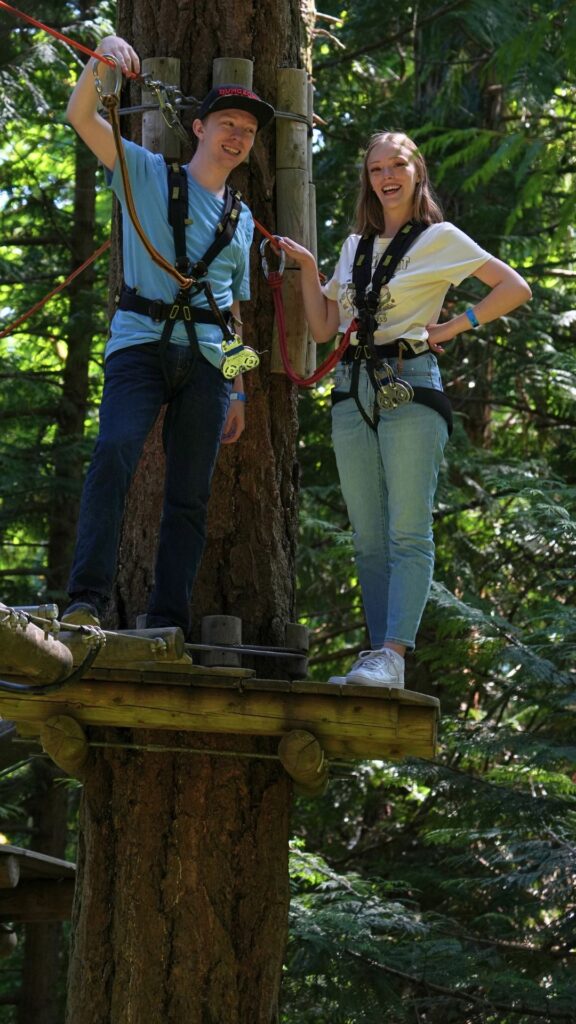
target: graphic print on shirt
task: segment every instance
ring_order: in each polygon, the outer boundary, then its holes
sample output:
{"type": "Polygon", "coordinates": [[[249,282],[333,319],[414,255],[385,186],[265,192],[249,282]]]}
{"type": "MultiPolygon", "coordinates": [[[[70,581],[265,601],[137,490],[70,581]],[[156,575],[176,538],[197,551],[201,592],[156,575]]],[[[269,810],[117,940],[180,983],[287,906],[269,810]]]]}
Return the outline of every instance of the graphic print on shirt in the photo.
{"type": "MultiPolygon", "coordinates": [[[[349,280],[339,288],[338,300],[347,317],[351,319],[355,316],[357,312],[355,305],[356,290],[352,280],[352,266],[349,268],[349,280]]],[[[395,308],[396,304],[387,285],[383,285],[380,292],[378,309],[376,315],[376,321],[380,327],[388,321],[387,311],[395,308]]],[[[405,256],[400,261],[395,273],[407,269],[410,263],[410,256],[405,256]]],[[[372,265],[373,274],[382,254],[381,250],[373,255],[372,265]]]]}

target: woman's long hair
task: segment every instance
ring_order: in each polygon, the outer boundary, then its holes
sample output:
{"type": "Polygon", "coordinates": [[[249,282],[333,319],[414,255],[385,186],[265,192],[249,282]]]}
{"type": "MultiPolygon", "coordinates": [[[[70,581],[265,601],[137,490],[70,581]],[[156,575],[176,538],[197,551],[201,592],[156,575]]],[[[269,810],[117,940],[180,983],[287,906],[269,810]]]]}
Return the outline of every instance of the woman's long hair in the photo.
{"type": "Polygon", "coordinates": [[[374,134],[370,139],[364,157],[360,180],[360,191],[356,205],[354,231],[359,234],[370,233],[381,234],[385,229],[384,213],[380,202],[373,190],[369,179],[368,162],[370,155],[375,146],[389,140],[399,143],[411,152],[417,170],[417,178],[412,215],[414,219],[427,225],[444,221],[442,210],[433,192],[424,158],[413,141],[403,132],[382,131],[374,134]]]}

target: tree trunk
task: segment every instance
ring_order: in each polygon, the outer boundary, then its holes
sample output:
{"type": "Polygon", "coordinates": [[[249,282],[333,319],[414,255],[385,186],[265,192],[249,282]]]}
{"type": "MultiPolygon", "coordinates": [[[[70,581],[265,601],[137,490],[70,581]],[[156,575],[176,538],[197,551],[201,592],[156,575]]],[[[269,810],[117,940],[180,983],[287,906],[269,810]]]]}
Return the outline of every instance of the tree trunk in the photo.
{"type": "MultiPolygon", "coordinates": [[[[59,982],[63,979],[66,949],[61,923],[26,923],[20,996],[19,994],[17,1024],[61,1024],[63,1008],[63,987],[59,982]]],[[[68,789],[57,782],[61,775],[61,771],[44,760],[36,759],[32,763],[36,788],[26,807],[35,828],[33,847],[35,851],[61,859],[66,857],[68,803],[68,789]]]]}
{"type": "MultiPolygon", "coordinates": [[[[152,753],[103,748],[92,755],[84,792],[67,1024],[123,1024],[144,1020],[175,1024],[273,1024],[276,1020],[289,899],[287,865],[291,784],[277,761],[212,753],[152,753]]],[[[212,490],[207,549],[195,591],[193,614],[233,613],[243,618],[245,641],[283,644],[285,624],[293,617],[297,517],[296,390],[284,377],[269,375],[273,317],[271,296],[257,266],[255,245],[253,251],[251,310],[243,310],[246,342],[263,352],[261,367],[246,377],[248,426],[239,444],[222,449],[212,490]]],[[[255,57],[254,89],[274,104],[278,66],[302,66],[306,32],[295,0],[229,5],[224,2],[147,5],[141,0],[119,3],[119,33],[131,41],[141,56],[179,56],[182,62],[182,92],[201,98],[210,87],[213,57],[255,57]]],[[[152,576],[155,542],[161,494],[158,460],[148,449],[134,481],[125,519],[118,571],[117,604],[118,621],[133,623],[134,615],[145,609],[152,576]]],[[[274,231],[274,128],[258,134],[250,163],[233,178],[258,220],[274,231]]],[[[266,739],[172,733],[107,730],[109,742],[150,743],[253,755],[276,753],[275,744],[266,739]]]]}
{"type": "MultiPolygon", "coordinates": [[[[215,755],[154,753],[111,750],[96,758],[87,778],[83,800],[79,857],[82,868],[82,891],[74,912],[75,948],[71,970],[67,1021],[77,1024],[124,1024],[139,1021],[161,1021],[166,1024],[270,1024],[275,1021],[280,972],[286,935],[288,823],[290,802],[288,779],[276,763],[215,755]]],[[[133,736],[136,743],[157,742],[184,747],[240,751],[253,749],[255,741],[230,737],[213,737],[140,731],[133,736]]],[[[107,734],[118,743],[118,729],[107,734]]]]}

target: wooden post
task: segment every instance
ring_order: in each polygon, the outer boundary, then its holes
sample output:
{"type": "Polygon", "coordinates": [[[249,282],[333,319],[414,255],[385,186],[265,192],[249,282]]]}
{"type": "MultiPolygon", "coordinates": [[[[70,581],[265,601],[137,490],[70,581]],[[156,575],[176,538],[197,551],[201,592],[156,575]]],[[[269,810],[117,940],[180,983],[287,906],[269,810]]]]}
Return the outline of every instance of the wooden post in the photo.
{"type": "MultiPolygon", "coordinates": [[[[240,618],[233,616],[221,615],[203,616],[201,627],[201,642],[205,644],[212,644],[217,645],[224,644],[239,645],[242,641],[242,623],[240,618]]],[[[227,652],[216,651],[212,652],[202,652],[201,661],[204,666],[229,666],[238,667],[241,663],[241,653],[234,651],[227,652]]]]}
{"type": "MultiPolygon", "coordinates": [[[[308,248],[317,258],[317,232],[316,209],[316,190],[313,178],[313,123],[314,85],[309,81],[307,94],[308,104],[308,143],[307,147],[308,167],[308,199],[309,203],[308,218],[309,241],[308,248]]],[[[308,330],[307,356],[306,363],[306,376],[311,375],[316,368],[316,344],[308,330]]]]}
{"type": "Polygon", "coordinates": [[[216,86],[224,84],[238,84],[250,89],[252,88],[253,78],[253,63],[250,59],[221,57],[214,59],[213,64],[212,85],[216,86]]]}
{"type": "MultiPolygon", "coordinates": [[[[159,110],[145,111],[142,120],[142,145],[154,153],[162,153],[168,159],[180,160],[181,144],[178,134],[168,126],[159,110]]],[[[170,85],[180,86],[180,60],[172,57],[145,58],[142,62],[142,74],[151,74],[152,78],[170,85]]],[[[154,91],[142,88],[142,104],[157,102],[157,97],[154,91]]]]}
{"type": "Polygon", "coordinates": [[[20,868],[18,858],[13,855],[9,855],[0,857],[0,889],[15,888],[18,884],[20,877],[20,868]]]}
{"type": "Polygon", "coordinates": [[[309,649],[309,628],[299,623],[287,623],[285,630],[285,644],[287,648],[298,650],[308,653],[309,649]]]}
{"type": "MultiPolygon", "coordinates": [[[[278,71],[278,109],[299,115],[303,120],[278,117],[276,121],[277,163],[277,226],[279,234],[288,236],[308,247],[310,242],[309,221],[309,199],[308,82],[306,70],[294,68],[283,68],[278,71]]],[[[308,338],[308,329],[303,309],[298,268],[286,268],[282,292],[285,308],[287,312],[286,325],[288,354],[292,368],[302,376],[306,373],[308,338]]],[[[276,335],[273,340],[271,371],[275,373],[284,373],[276,335]]]]}

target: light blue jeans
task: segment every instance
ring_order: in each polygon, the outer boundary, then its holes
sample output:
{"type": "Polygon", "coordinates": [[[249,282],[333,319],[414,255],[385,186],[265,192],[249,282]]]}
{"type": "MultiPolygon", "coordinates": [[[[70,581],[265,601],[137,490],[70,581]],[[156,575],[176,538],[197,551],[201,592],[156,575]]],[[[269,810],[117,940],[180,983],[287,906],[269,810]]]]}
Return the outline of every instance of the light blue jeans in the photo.
{"type": "MultiPolygon", "coordinates": [[[[432,512],[439,471],[448,434],[446,422],[438,412],[414,401],[389,411],[380,411],[377,432],[363,420],[354,398],[334,404],[332,411],[332,435],[341,486],[353,532],[357,569],[372,648],[377,648],[391,640],[412,649],[432,582],[435,552],[432,525],[432,512]]],[[[436,357],[429,353],[404,362],[401,377],[415,386],[443,389],[436,357]]],[[[358,392],[360,401],[371,417],[374,394],[364,360],[361,365],[358,392]]],[[[351,364],[340,363],[335,372],[335,392],[350,391],[351,364]]],[[[388,364],[397,372],[397,359],[391,359],[388,364]]]]}

